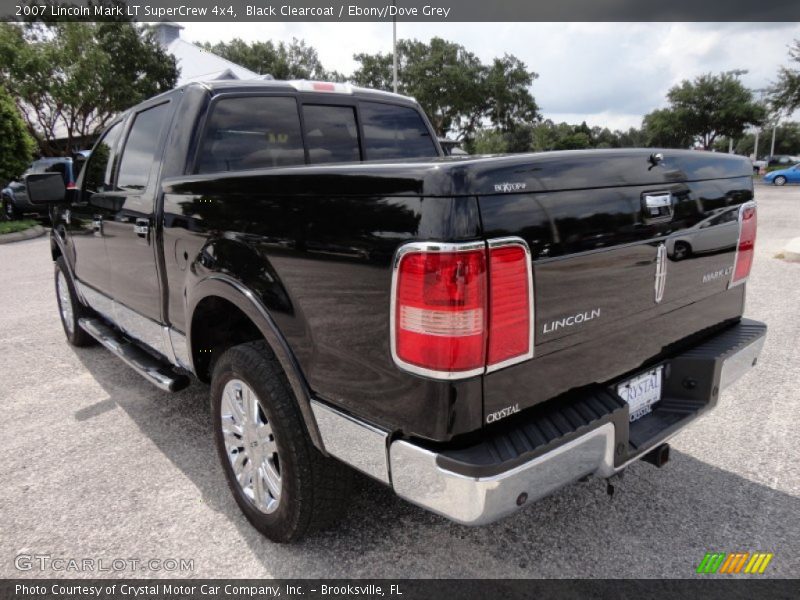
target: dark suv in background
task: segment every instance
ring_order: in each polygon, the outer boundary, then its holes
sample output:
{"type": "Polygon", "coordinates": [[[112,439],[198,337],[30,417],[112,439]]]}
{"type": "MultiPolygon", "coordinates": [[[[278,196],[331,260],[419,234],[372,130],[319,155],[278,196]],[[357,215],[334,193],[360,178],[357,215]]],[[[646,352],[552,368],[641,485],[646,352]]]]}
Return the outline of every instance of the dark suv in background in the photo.
{"type": "Polygon", "coordinates": [[[0,194],[2,198],[2,218],[6,220],[13,220],[29,215],[41,218],[48,218],[48,205],[34,205],[29,200],[24,182],[25,176],[36,173],[61,173],[65,184],[68,189],[74,188],[82,166],[90,154],[90,150],[84,150],[76,153],[71,157],[62,157],[42,158],[34,161],[25,173],[17,180],[11,182],[4,188],[0,194]]]}

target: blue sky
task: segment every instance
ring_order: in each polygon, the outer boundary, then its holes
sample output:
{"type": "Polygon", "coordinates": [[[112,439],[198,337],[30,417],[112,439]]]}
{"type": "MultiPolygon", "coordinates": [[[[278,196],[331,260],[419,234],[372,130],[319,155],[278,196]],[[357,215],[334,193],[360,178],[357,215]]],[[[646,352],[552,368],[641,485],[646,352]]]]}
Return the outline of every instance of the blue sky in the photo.
{"type": "MultiPolygon", "coordinates": [[[[625,128],[640,125],[642,115],[665,104],[665,95],[669,88],[682,80],[704,73],[738,69],[749,70],[742,80],[753,89],[765,88],[774,80],[779,66],[788,64],[788,45],[795,39],[800,39],[800,23],[732,23],[718,24],[662,23],[400,23],[397,37],[425,40],[438,36],[460,43],[486,61],[504,53],[514,54],[539,74],[532,91],[546,118],[574,123],[585,120],[591,125],[625,128]]],[[[248,41],[304,39],[317,49],[325,67],[349,73],[357,66],[351,56],[358,52],[391,51],[392,23],[271,23],[184,23],[183,38],[189,41],[220,41],[240,37],[248,41]]]]}

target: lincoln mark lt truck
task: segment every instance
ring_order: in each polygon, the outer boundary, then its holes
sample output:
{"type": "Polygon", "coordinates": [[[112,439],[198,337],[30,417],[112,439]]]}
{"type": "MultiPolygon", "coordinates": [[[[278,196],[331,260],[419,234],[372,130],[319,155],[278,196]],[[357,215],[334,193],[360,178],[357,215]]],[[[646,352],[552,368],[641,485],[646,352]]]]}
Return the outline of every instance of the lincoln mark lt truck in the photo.
{"type": "Polygon", "coordinates": [[[397,95],[324,82],[237,81],[187,85],[138,105],[116,119],[97,142],[74,188],[66,190],[60,175],[34,174],[26,180],[31,201],[50,205],[56,297],[67,340],[77,347],[99,342],[160,389],[173,392],[189,384],[191,376],[209,384],[215,442],[233,497],[252,524],[273,541],[290,541],[332,521],[347,504],[345,497],[353,468],[389,486],[402,498],[458,522],[477,525],[493,522],[584,476],[610,477],[641,458],[660,466],[669,458],[666,440],[717,404],[724,389],[755,365],[766,334],[765,324],[742,318],[747,278],[753,261],[757,219],[749,160],[727,155],[673,150],[582,151],[484,157],[444,156],[429,121],[414,100],[397,95]]]}

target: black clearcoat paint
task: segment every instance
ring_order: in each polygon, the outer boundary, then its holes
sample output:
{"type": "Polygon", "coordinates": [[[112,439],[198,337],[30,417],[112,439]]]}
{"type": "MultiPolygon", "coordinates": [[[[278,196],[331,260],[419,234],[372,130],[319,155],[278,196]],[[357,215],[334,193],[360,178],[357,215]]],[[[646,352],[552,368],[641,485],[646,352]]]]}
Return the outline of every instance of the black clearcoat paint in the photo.
{"type": "MultiPolygon", "coordinates": [[[[210,291],[209,280],[219,276],[250,291],[269,317],[258,324],[288,353],[294,386],[397,434],[441,441],[481,429],[486,414],[514,404],[524,408],[576,387],[620,376],[661,355],[695,331],[741,316],[744,286],[726,292],[726,280],[702,284],[703,274],[731,266],[736,239],[728,227],[702,225],[753,197],[748,161],[719,154],[663,150],[664,159],[654,166],[650,150],[567,152],[491,157],[451,157],[426,160],[289,167],[195,176],[193,167],[207,107],[220,94],[292,94],[302,101],[319,99],[319,94],[300,93],[279,84],[232,82],[182,88],[164,96],[173,106],[172,124],[164,139],[152,211],[140,216],[152,219],[152,236],[148,241],[158,278],[147,293],[160,294],[160,314],[151,316],[191,337],[192,311],[210,291]],[[520,235],[532,249],[535,292],[536,358],[490,375],[457,382],[434,381],[406,373],[394,366],[389,347],[389,299],[392,257],[402,244],[415,240],[464,241],[520,235]],[[642,210],[642,193],[668,191],[677,199],[672,218],[653,223],[642,210]],[[653,301],[654,260],[660,242],[669,248],[669,283],[662,303],[653,301]],[[599,307],[602,316],[572,328],[543,333],[545,326],[558,318],[599,307]],[[709,230],[719,233],[716,247],[697,246],[709,230]]],[[[94,208],[87,208],[70,234],[94,241],[94,270],[88,277],[106,283],[123,282],[113,292],[123,302],[142,297],[136,277],[113,277],[114,270],[135,268],[120,260],[99,259],[101,245],[86,227],[94,208]]],[[[416,106],[412,101],[361,91],[352,96],[327,94],[325,101],[356,106],[361,98],[416,106]]]]}

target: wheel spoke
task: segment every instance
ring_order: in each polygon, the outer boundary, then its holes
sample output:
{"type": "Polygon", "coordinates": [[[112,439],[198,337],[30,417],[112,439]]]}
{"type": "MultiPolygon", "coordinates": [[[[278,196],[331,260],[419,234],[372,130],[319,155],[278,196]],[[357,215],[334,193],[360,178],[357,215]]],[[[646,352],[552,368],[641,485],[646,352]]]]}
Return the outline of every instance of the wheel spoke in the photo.
{"type": "Polygon", "coordinates": [[[265,498],[264,481],[260,468],[254,473],[253,482],[253,489],[254,499],[258,507],[263,507],[265,504],[265,498]]]}
{"type": "Polygon", "coordinates": [[[243,386],[243,390],[244,408],[246,412],[246,418],[249,423],[255,424],[259,424],[259,407],[257,399],[255,395],[249,387],[250,386],[243,386]]]}
{"type": "Polygon", "coordinates": [[[271,459],[269,459],[264,461],[263,465],[264,479],[273,498],[279,501],[281,492],[281,480],[280,476],[275,469],[271,459]]]}
{"type": "Polygon", "coordinates": [[[258,510],[265,513],[272,513],[277,509],[281,495],[282,485],[278,449],[271,423],[267,422],[265,410],[261,406],[257,394],[245,381],[233,377],[225,384],[220,401],[220,425],[223,445],[228,455],[233,476],[241,491],[258,510]]]}
{"type": "Polygon", "coordinates": [[[241,404],[236,397],[236,391],[232,387],[226,388],[225,399],[230,411],[230,415],[235,423],[238,425],[243,425],[246,421],[246,416],[241,404]]]}

